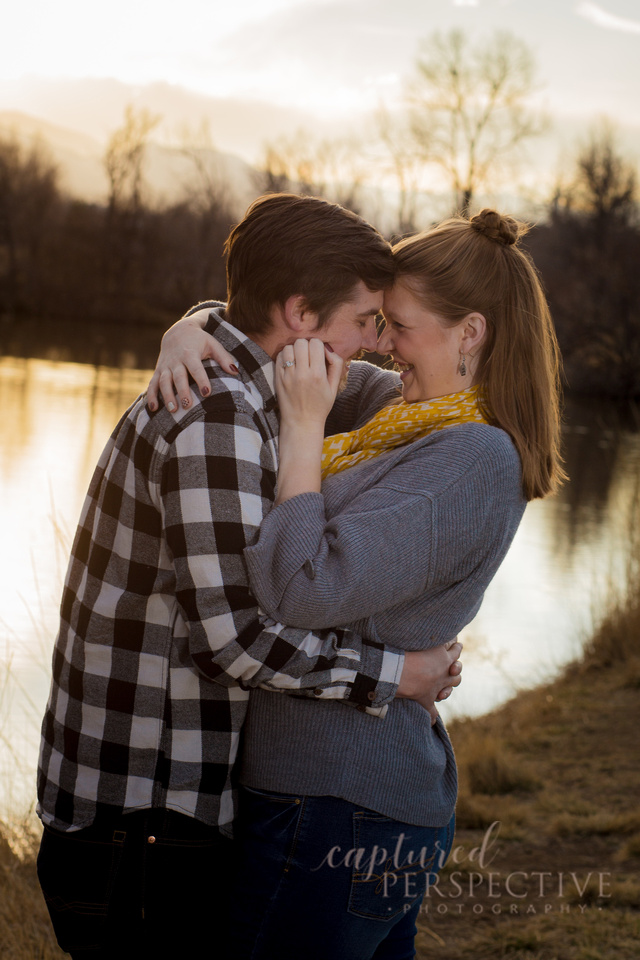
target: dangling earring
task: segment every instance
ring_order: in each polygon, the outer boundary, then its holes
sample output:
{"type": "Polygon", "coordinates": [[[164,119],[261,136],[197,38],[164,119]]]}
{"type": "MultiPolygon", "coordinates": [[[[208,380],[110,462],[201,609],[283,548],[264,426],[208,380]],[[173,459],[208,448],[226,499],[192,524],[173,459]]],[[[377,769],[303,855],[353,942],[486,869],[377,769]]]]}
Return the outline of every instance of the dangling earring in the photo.
{"type": "Polygon", "coordinates": [[[467,371],[465,359],[465,355],[461,353],[460,358],[459,372],[462,377],[466,376],[467,371]]]}

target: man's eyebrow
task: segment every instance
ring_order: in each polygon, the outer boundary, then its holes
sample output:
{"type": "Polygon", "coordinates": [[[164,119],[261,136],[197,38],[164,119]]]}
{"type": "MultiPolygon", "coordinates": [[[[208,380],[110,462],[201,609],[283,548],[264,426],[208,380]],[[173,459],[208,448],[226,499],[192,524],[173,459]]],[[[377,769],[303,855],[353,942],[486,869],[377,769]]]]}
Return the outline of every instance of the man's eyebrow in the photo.
{"type": "Polygon", "coordinates": [[[371,308],[371,309],[363,311],[356,316],[365,317],[372,316],[376,317],[381,314],[380,308],[371,308]]]}

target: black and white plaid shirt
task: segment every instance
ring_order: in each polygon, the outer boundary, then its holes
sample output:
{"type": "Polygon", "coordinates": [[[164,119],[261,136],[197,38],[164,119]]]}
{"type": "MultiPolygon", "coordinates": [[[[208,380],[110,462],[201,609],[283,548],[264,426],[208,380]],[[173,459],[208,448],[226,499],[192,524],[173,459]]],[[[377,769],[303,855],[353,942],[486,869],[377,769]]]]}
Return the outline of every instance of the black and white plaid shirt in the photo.
{"type": "Polygon", "coordinates": [[[307,696],[343,699],[371,712],[382,713],[395,692],[402,664],[402,655],[344,630],[312,631],[286,627],[262,615],[249,591],[242,550],[256,539],[259,525],[273,503],[277,468],[277,419],[272,360],[254,343],[221,319],[224,315],[216,309],[207,327],[234,355],[241,374],[235,379],[210,364],[211,396],[203,400],[194,390],[192,407],[171,414],[163,407],[152,415],[141,396],[123,416],[99,460],[83,509],[70,560],[61,606],[61,625],[54,652],[52,688],[43,724],[38,783],[39,813],[45,823],[64,831],[80,829],[105,812],[116,814],[154,806],[169,808],[213,825],[228,826],[234,815],[233,768],[251,686],[255,686],[307,696]]]}

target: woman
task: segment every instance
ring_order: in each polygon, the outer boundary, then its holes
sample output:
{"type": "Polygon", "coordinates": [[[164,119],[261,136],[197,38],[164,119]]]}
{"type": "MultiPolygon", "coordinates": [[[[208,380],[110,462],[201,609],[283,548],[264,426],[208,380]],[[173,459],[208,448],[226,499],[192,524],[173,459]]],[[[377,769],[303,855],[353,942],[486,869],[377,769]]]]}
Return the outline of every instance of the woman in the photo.
{"type": "MultiPolygon", "coordinates": [[[[265,611],[283,622],[304,627],[355,624],[359,631],[409,650],[442,644],[471,620],[518,527],[526,501],[550,493],[562,477],[558,453],[558,353],[551,320],[535,269],[517,243],[521,226],[487,209],[469,221],[455,218],[393,247],[397,277],[384,302],[385,329],[377,346],[396,360],[402,384],[402,401],[380,409],[375,395],[388,388],[388,375],[366,364],[353,364],[338,409],[359,391],[369,399],[360,412],[361,430],[322,442],[338,379],[333,357],[327,369],[321,341],[299,341],[285,348],[275,366],[281,419],[278,502],[261,527],[260,540],[245,552],[253,589],[265,611]]],[[[239,883],[237,901],[238,958],[402,959],[414,956],[415,921],[428,880],[443,865],[452,841],[456,786],[455,761],[445,729],[415,703],[394,700],[384,721],[331,703],[304,702],[259,690],[253,694],[243,748],[239,883]]]]}

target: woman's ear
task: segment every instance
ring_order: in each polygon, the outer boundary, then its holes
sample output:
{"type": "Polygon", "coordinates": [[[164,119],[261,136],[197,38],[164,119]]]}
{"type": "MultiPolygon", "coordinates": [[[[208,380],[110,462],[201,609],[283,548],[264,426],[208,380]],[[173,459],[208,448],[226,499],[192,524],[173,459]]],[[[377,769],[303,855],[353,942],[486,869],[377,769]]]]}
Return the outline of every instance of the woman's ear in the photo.
{"type": "Polygon", "coordinates": [[[482,344],[485,338],[487,325],[485,317],[481,313],[474,312],[467,315],[460,325],[462,334],[460,344],[460,349],[462,353],[473,355],[473,354],[482,344]]]}

